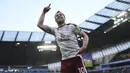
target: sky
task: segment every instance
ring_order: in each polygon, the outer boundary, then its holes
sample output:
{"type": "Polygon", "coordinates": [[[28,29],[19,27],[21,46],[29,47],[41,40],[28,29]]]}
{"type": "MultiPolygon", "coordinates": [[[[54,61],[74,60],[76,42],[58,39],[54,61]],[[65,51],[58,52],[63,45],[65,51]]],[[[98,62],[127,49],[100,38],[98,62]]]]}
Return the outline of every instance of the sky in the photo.
{"type": "Polygon", "coordinates": [[[97,12],[99,11],[109,4],[115,0],[0,0],[0,30],[19,31],[42,31],[37,27],[37,23],[40,16],[43,10],[43,8],[51,3],[51,10],[46,14],[45,19],[45,25],[47,25],[53,27],[57,27],[57,23],[56,25],[54,18],[54,14],[59,10],[65,14],[66,18],[66,22],[69,23],[74,23],[78,25],[80,24],[93,15],[97,12]]]}

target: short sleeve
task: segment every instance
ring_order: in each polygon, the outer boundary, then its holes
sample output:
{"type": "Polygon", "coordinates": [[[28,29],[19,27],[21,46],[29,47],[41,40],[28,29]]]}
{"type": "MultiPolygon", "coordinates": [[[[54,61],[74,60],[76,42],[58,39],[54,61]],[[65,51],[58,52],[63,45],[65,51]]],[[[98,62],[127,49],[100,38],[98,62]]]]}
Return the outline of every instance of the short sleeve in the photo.
{"type": "Polygon", "coordinates": [[[73,31],[75,35],[76,33],[76,35],[80,33],[81,31],[80,27],[74,24],[73,25],[73,31]]]}

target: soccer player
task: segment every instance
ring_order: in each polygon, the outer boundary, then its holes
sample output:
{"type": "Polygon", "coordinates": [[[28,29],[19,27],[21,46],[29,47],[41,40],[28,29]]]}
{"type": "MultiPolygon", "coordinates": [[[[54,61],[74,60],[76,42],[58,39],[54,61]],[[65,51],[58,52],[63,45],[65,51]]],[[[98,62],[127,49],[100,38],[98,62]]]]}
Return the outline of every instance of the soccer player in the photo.
{"type": "Polygon", "coordinates": [[[51,9],[49,4],[48,6],[44,8],[42,13],[39,19],[37,26],[44,31],[50,34],[54,35],[54,36],[56,39],[56,41],[60,49],[62,57],[61,64],[61,69],[60,73],[87,73],[87,71],[84,65],[83,59],[82,58],[80,54],[81,54],[86,50],[88,43],[89,38],[88,38],[87,34],[79,30],[81,29],[76,25],[72,23],[65,23],[65,19],[66,19],[64,14],[60,11],[57,11],[54,17],[57,24],[58,24],[58,28],[51,27],[44,24],[44,22],[45,14],[51,9]],[[83,40],[82,47],[79,47],[77,39],[77,35],[81,36],[82,38],[83,36],[83,40]]]}

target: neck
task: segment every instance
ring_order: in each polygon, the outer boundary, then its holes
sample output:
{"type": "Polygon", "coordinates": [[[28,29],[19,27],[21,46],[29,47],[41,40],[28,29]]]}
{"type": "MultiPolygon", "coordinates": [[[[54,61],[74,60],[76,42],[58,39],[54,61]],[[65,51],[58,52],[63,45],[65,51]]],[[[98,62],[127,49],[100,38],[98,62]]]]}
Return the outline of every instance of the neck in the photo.
{"type": "Polygon", "coordinates": [[[61,23],[63,24],[59,24],[58,27],[61,27],[65,25],[65,23],[61,23]]]}

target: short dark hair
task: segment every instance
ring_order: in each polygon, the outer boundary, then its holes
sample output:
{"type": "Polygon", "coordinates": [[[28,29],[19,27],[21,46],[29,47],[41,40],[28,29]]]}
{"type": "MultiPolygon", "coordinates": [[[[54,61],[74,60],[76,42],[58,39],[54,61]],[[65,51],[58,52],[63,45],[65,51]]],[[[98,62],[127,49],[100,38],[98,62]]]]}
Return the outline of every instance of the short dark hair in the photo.
{"type": "Polygon", "coordinates": [[[58,10],[55,15],[58,13],[61,13],[63,14],[64,16],[65,18],[65,16],[64,13],[63,13],[60,11],[58,10]]]}

